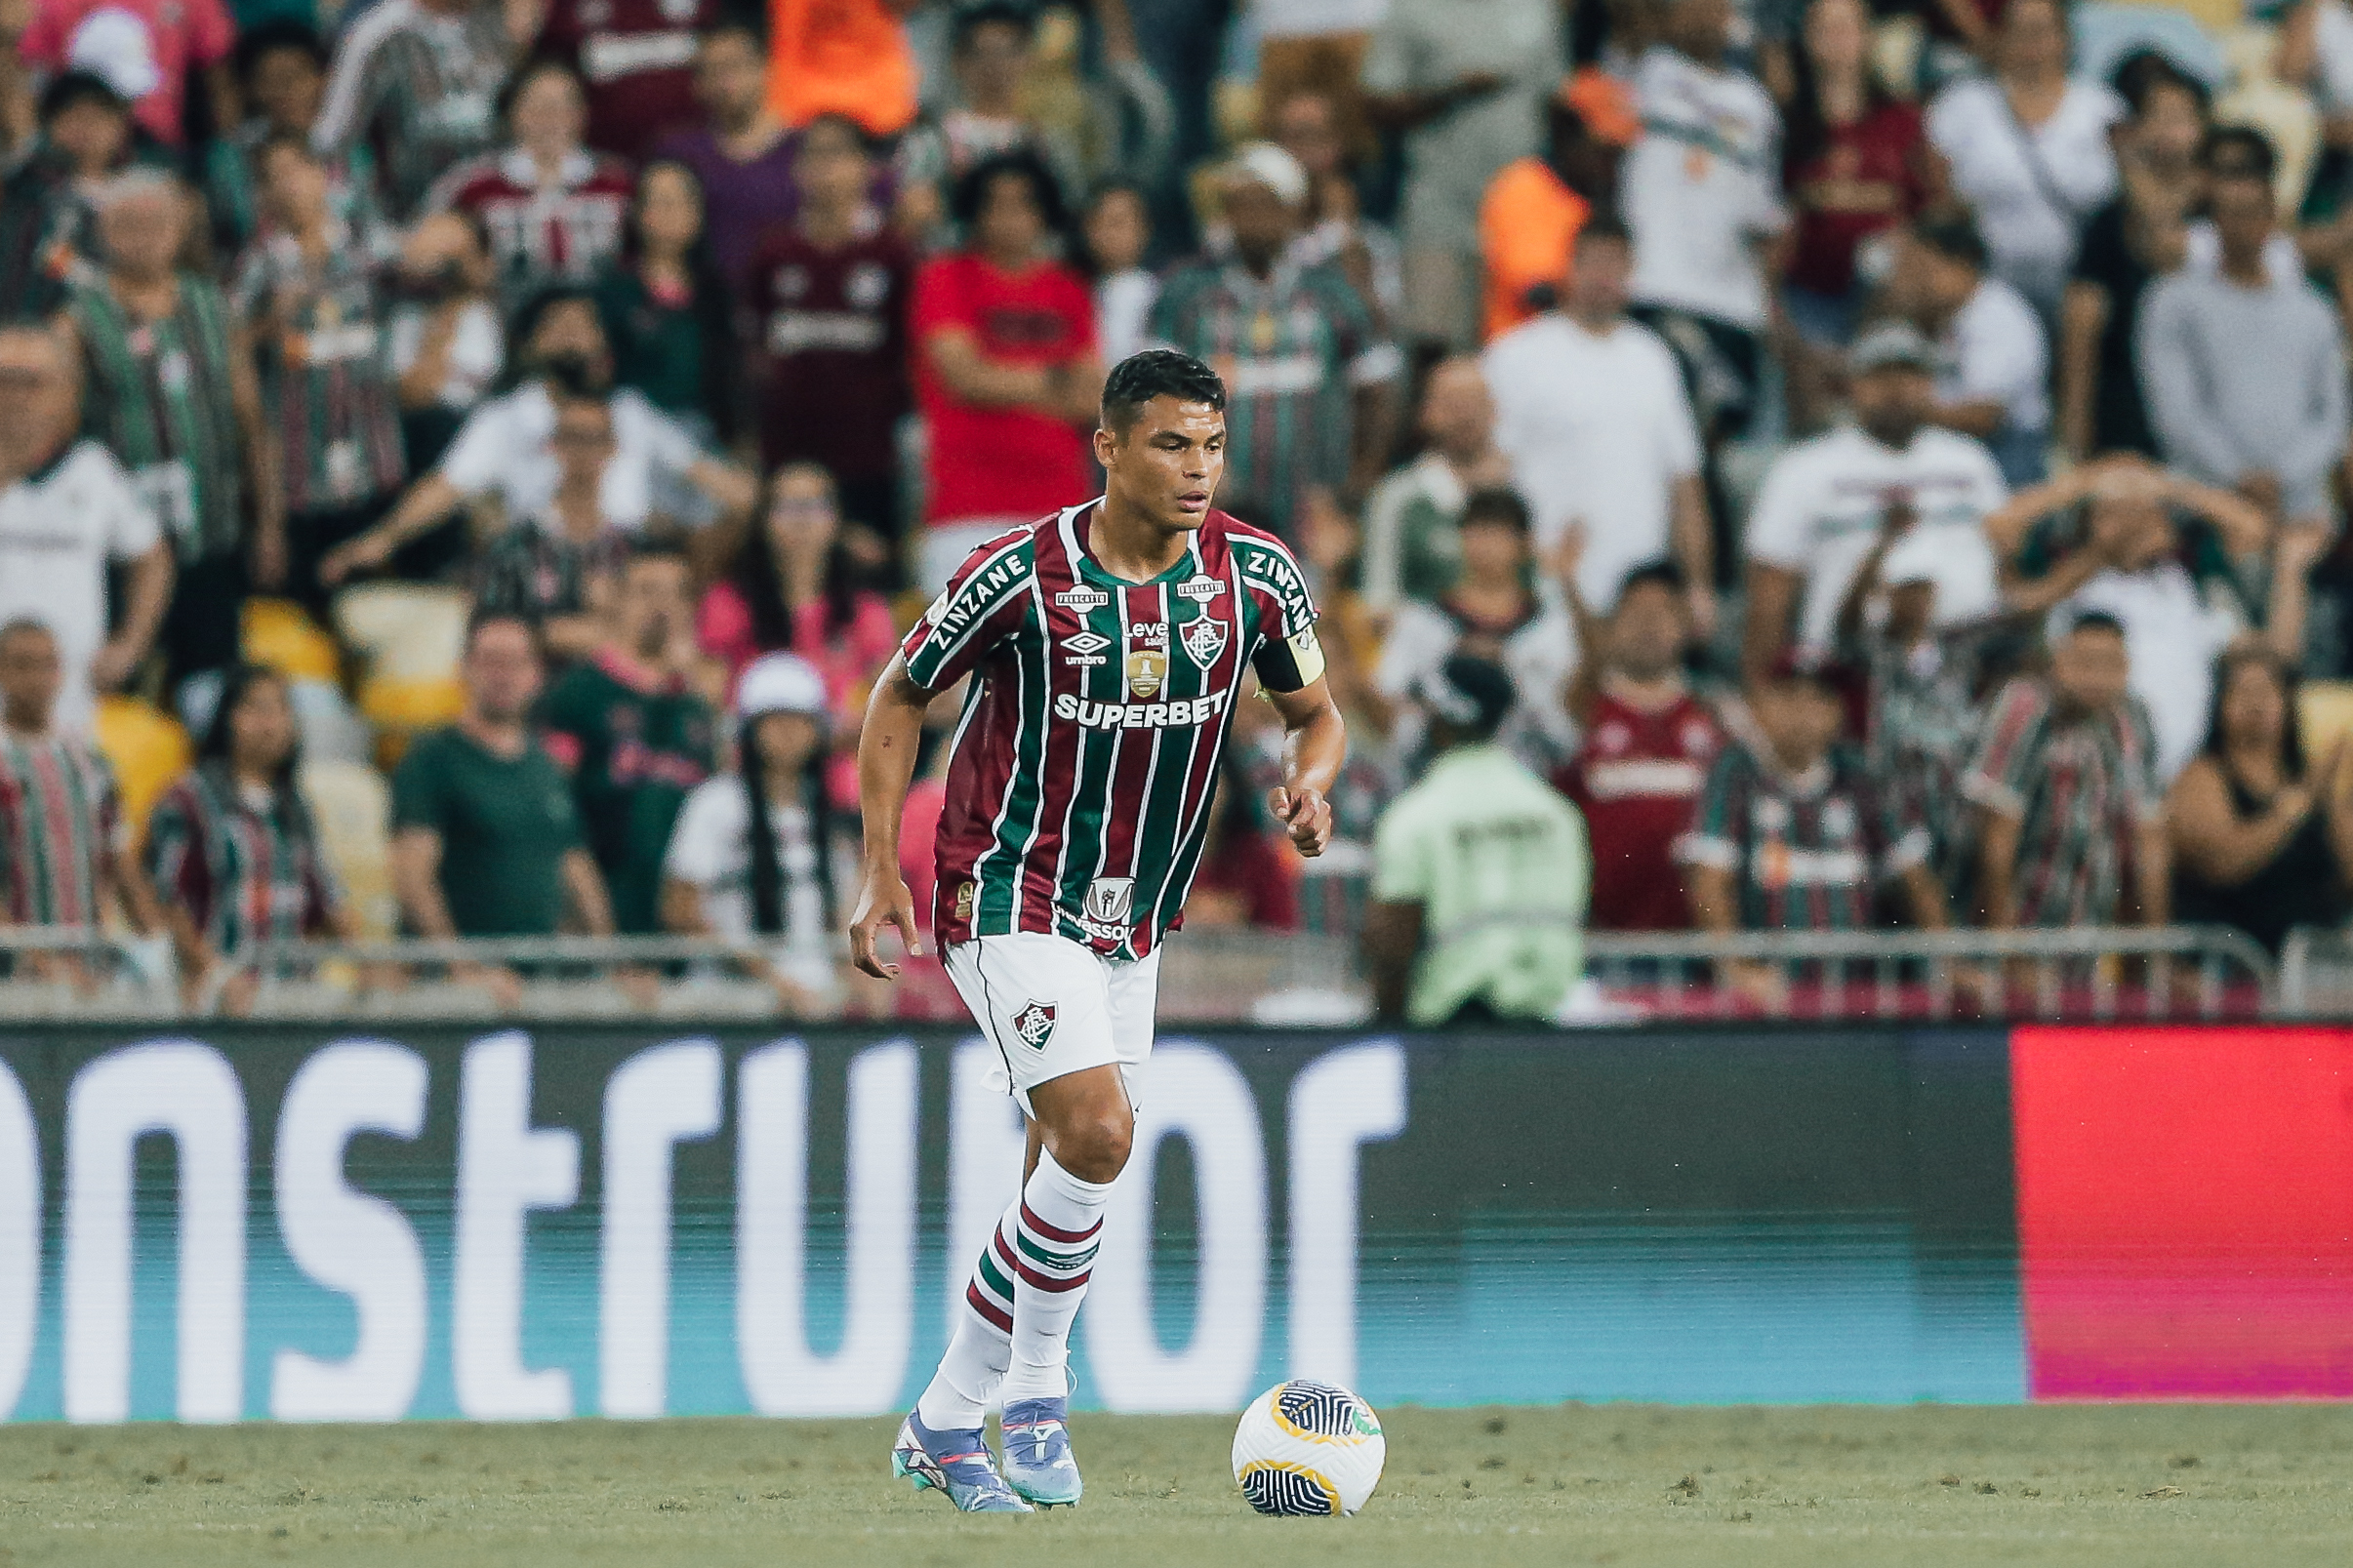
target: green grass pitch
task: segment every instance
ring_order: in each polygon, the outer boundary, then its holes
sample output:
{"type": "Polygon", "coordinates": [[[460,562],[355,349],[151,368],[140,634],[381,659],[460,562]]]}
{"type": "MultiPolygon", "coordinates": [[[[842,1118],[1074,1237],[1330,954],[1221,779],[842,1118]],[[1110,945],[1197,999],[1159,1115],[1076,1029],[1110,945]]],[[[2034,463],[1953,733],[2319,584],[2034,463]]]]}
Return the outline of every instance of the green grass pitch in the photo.
{"type": "Polygon", "coordinates": [[[2283,1565],[2353,1563],[2353,1408],[2317,1406],[1699,1409],[1618,1406],[1385,1412],[1390,1448],[1384,1486],[1357,1520],[1263,1520],[1249,1513],[1228,1478],[1229,1419],[1078,1416],[1073,1426],[1089,1485],[1081,1507],[1041,1517],[967,1519],[887,1476],[893,1421],[591,1423],[492,1428],[470,1426],[0,1428],[0,1564],[399,1564],[554,1568],[830,1564],[1215,1565],[1740,1564],[1744,1568],[1830,1565],[2283,1565]]]}

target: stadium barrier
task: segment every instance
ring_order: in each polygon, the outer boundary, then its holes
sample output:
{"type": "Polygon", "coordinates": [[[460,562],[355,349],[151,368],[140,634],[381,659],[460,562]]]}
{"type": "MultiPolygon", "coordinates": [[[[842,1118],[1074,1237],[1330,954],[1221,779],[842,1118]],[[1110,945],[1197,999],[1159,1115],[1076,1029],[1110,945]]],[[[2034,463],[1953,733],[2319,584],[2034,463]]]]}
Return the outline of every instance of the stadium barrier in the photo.
{"type": "MultiPolygon", "coordinates": [[[[1349,1382],[1376,1403],[1976,1401],[2090,1397],[2348,1397],[2353,1381],[2353,1030],[2281,1026],[1741,1025],[1383,1036],[1344,1030],[1165,1029],[1145,1079],[1136,1158],[1117,1188],[1075,1348],[1080,1406],[1228,1411],[1283,1375],[1349,1382]]],[[[617,1020],[510,1029],[240,1022],[160,1028],[86,1023],[0,1024],[0,1416],[71,1421],[877,1415],[904,1408],[927,1376],[958,1306],[965,1269],[1011,1192],[1023,1146],[1011,1104],[988,1085],[994,1049],[959,1030],[690,1028],[617,1020]]]]}

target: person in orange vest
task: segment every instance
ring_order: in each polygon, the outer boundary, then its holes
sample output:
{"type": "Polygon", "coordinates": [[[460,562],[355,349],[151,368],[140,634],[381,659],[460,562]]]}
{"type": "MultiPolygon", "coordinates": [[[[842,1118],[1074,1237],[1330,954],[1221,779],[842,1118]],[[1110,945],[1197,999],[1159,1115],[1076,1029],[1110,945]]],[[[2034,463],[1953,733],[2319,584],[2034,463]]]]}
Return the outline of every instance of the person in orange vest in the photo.
{"type": "Polygon", "coordinates": [[[893,136],[912,123],[917,108],[918,71],[903,21],[915,0],[769,0],[770,72],[769,108],[783,124],[795,130],[822,114],[837,114],[853,120],[873,137],[893,136]]]}
{"type": "Polygon", "coordinates": [[[1592,66],[1562,79],[1549,111],[1549,148],[1545,157],[1524,156],[1504,167],[1488,184],[1481,201],[1479,229],[1482,268],[1481,339],[1489,341],[1547,308],[1566,282],[1577,233],[1593,211],[1614,206],[1619,159],[1642,129],[1629,93],[1620,81],[1592,66]]]}

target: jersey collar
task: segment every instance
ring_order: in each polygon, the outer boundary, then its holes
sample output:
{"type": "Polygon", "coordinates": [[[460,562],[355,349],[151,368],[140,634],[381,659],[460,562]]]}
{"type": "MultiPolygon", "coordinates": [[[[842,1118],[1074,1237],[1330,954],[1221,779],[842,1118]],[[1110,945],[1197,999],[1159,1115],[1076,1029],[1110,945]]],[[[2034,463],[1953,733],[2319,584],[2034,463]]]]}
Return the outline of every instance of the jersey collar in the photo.
{"type": "Polygon", "coordinates": [[[1185,581],[1203,572],[1199,547],[1200,530],[1195,530],[1188,539],[1185,553],[1168,569],[1142,583],[1114,576],[1093,557],[1081,537],[1080,518],[1101,505],[1104,498],[1099,498],[1063,510],[1056,520],[1066,548],[1074,564],[1074,573],[1106,587],[1134,589],[1185,581]]]}

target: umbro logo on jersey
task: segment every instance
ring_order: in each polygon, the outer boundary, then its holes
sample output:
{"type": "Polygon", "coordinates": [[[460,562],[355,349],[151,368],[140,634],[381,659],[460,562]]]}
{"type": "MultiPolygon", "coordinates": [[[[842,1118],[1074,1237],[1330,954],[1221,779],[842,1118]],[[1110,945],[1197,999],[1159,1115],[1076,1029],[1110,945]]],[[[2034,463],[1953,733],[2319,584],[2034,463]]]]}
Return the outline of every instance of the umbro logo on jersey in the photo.
{"type": "Polygon", "coordinates": [[[1191,579],[1176,587],[1175,592],[1178,597],[1198,603],[1206,603],[1222,595],[1227,590],[1225,581],[1202,574],[1191,579]]]}
{"type": "Polygon", "coordinates": [[[1054,601],[1057,606],[1084,613],[1104,607],[1111,602],[1109,593],[1086,584],[1080,584],[1056,594],[1054,601]]]}
{"type": "Polygon", "coordinates": [[[1100,653],[1111,645],[1111,639],[1089,630],[1083,630],[1061,640],[1060,646],[1071,652],[1082,655],[1100,653]]]}
{"type": "Polygon", "coordinates": [[[1023,1042],[1034,1049],[1042,1050],[1050,1038],[1055,1025],[1057,1009],[1055,1005],[1031,1001],[1011,1019],[1012,1026],[1023,1042]]]}

